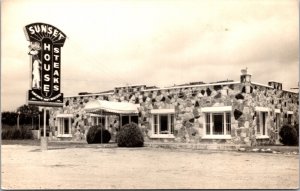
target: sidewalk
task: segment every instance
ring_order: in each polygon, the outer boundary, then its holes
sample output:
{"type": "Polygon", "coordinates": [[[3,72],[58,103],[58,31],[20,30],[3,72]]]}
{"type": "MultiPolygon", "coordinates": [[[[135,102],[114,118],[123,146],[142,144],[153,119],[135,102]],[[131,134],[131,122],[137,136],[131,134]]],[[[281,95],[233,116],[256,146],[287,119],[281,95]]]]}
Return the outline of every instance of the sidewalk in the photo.
{"type": "Polygon", "coordinates": [[[268,145],[266,146],[247,147],[243,148],[242,147],[238,149],[238,151],[245,152],[256,152],[271,153],[275,154],[279,153],[292,154],[299,154],[299,147],[297,146],[293,146],[275,145],[268,145]]]}
{"type": "Polygon", "coordinates": [[[178,149],[185,149],[204,150],[212,150],[229,151],[235,151],[239,149],[242,145],[223,144],[212,144],[194,143],[164,143],[150,142],[146,142],[143,144],[147,147],[158,148],[178,149]]]}
{"type": "MultiPolygon", "coordinates": [[[[250,152],[254,152],[271,153],[275,154],[284,153],[295,154],[299,154],[299,147],[297,146],[270,145],[262,146],[258,146],[252,147],[245,145],[222,144],[214,144],[192,143],[170,143],[150,142],[144,142],[144,147],[153,148],[176,149],[182,149],[201,150],[224,151],[229,151],[250,152]]],[[[111,142],[107,144],[89,144],[85,141],[49,141],[49,147],[66,147],[89,148],[118,148],[117,143],[111,142]]]]}
{"type": "Polygon", "coordinates": [[[278,153],[282,153],[299,154],[299,147],[297,146],[272,145],[257,146],[253,147],[245,145],[222,144],[212,144],[192,143],[162,143],[146,142],[143,144],[147,147],[158,148],[179,149],[184,149],[205,150],[209,150],[230,151],[250,152],[254,152],[273,153],[275,154],[278,153]]]}

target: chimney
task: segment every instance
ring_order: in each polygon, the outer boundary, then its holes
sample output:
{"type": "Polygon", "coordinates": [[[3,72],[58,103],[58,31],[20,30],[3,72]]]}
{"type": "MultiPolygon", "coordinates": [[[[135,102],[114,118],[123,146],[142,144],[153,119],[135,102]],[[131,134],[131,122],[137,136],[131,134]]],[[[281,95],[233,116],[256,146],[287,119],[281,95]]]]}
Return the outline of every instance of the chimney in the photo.
{"type": "Polygon", "coordinates": [[[277,82],[273,81],[270,81],[269,80],[268,85],[273,87],[273,88],[278,90],[282,90],[282,83],[277,82]]]}
{"type": "Polygon", "coordinates": [[[248,74],[247,69],[246,67],[246,69],[242,69],[241,72],[242,73],[240,77],[240,81],[243,85],[243,89],[245,89],[244,93],[250,93],[251,91],[251,76],[252,75],[248,74]]]}

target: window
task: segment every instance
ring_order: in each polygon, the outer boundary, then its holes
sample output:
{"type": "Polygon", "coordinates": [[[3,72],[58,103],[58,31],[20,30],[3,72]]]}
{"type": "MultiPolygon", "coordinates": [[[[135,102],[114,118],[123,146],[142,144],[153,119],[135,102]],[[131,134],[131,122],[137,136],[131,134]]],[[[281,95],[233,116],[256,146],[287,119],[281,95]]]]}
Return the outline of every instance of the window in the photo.
{"type": "Polygon", "coordinates": [[[60,134],[69,134],[69,119],[67,118],[61,118],[61,119],[63,122],[63,128],[61,129],[64,129],[63,133],[60,134]]]}
{"type": "Polygon", "coordinates": [[[292,121],[293,111],[287,111],[287,123],[290,125],[292,125],[292,121]]]}
{"type": "Polygon", "coordinates": [[[174,134],[174,114],[160,114],[162,115],[157,114],[155,115],[153,115],[154,121],[154,134],[174,134]]]}
{"type": "Polygon", "coordinates": [[[231,133],[231,112],[230,114],[229,112],[225,114],[226,118],[225,122],[226,128],[225,133],[226,131],[226,134],[230,135],[231,133]]]}
{"type": "Polygon", "coordinates": [[[152,138],[174,138],[173,133],[174,135],[174,116],[175,110],[173,109],[159,109],[155,110],[151,110],[152,116],[152,138]]]}
{"type": "Polygon", "coordinates": [[[229,112],[220,112],[216,113],[205,113],[206,135],[231,135],[231,113],[229,112]]]}
{"type": "Polygon", "coordinates": [[[121,115],[121,124],[120,122],[121,126],[121,127],[132,122],[138,124],[138,116],[136,115],[121,115]]]}
{"type": "Polygon", "coordinates": [[[58,127],[57,129],[58,133],[58,137],[65,136],[72,136],[71,133],[71,120],[73,116],[72,114],[61,114],[57,116],[57,123],[58,127]]]}
{"type": "Polygon", "coordinates": [[[279,130],[281,127],[281,118],[280,109],[275,109],[275,121],[274,119],[275,123],[275,139],[277,143],[279,140],[279,130]]]}
{"type": "Polygon", "coordinates": [[[204,130],[204,134],[203,138],[208,138],[219,139],[217,138],[224,139],[230,139],[231,137],[231,111],[232,107],[230,106],[223,106],[221,107],[209,107],[201,108],[201,110],[204,114],[204,125],[205,129],[204,130]]]}
{"type": "Polygon", "coordinates": [[[210,114],[206,114],[205,116],[206,128],[206,133],[207,135],[211,134],[211,130],[210,132],[211,128],[211,122],[210,117],[211,115],[210,114]]]}
{"type": "Polygon", "coordinates": [[[280,120],[281,122],[280,115],[280,110],[279,109],[275,109],[275,124],[276,122],[275,127],[275,131],[277,131],[277,134],[279,130],[281,126],[280,120]]]}
{"type": "Polygon", "coordinates": [[[268,137],[267,126],[267,121],[269,109],[268,108],[260,107],[256,107],[256,130],[257,138],[270,138],[268,137]]]}
{"type": "Polygon", "coordinates": [[[90,115],[91,119],[91,125],[93,126],[102,124],[105,129],[107,129],[107,116],[98,115],[94,114],[92,114],[90,115]]]}

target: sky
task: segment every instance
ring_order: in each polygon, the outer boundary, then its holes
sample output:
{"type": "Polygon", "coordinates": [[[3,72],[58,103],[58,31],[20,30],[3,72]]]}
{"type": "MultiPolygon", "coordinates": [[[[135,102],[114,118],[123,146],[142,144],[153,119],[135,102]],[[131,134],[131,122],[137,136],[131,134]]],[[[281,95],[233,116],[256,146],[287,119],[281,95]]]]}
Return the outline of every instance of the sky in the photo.
{"type": "Polygon", "coordinates": [[[1,111],[14,111],[20,106],[27,103],[27,93],[30,88],[31,80],[31,71],[28,44],[23,29],[26,25],[37,22],[47,23],[56,27],[66,34],[67,38],[61,50],[61,92],[66,96],[78,95],[79,92],[99,92],[113,89],[113,87],[140,84],[162,87],[198,81],[211,82],[227,80],[239,81],[241,69],[248,68],[248,72],[252,74],[252,81],[265,84],[273,80],[282,83],[284,89],[289,90],[298,86],[299,78],[299,9],[297,0],[183,0],[71,0],[1,0],[1,111]]]}

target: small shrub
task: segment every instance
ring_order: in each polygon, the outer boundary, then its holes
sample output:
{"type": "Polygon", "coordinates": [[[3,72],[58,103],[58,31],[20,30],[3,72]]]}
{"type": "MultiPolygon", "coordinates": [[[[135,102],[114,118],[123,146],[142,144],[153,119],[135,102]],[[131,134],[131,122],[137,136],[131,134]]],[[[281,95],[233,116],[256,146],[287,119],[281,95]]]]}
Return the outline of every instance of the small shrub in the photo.
{"type": "Polygon", "coordinates": [[[144,144],[144,140],[143,135],[137,124],[133,123],[128,123],[130,124],[127,124],[122,127],[121,128],[117,135],[117,142],[119,147],[142,147],[144,144]]]}
{"type": "Polygon", "coordinates": [[[91,126],[87,134],[87,140],[88,144],[104,143],[108,143],[110,141],[111,137],[111,135],[109,131],[105,129],[102,125],[91,126]]]}
{"type": "Polygon", "coordinates": [[[295,128],[289,125],[284,125],[280,130],[279,134],[280,136],[280,141],[282,144],[291,146],[294,145],[298,145],[298,139],[297,132],[295,128]]]}

